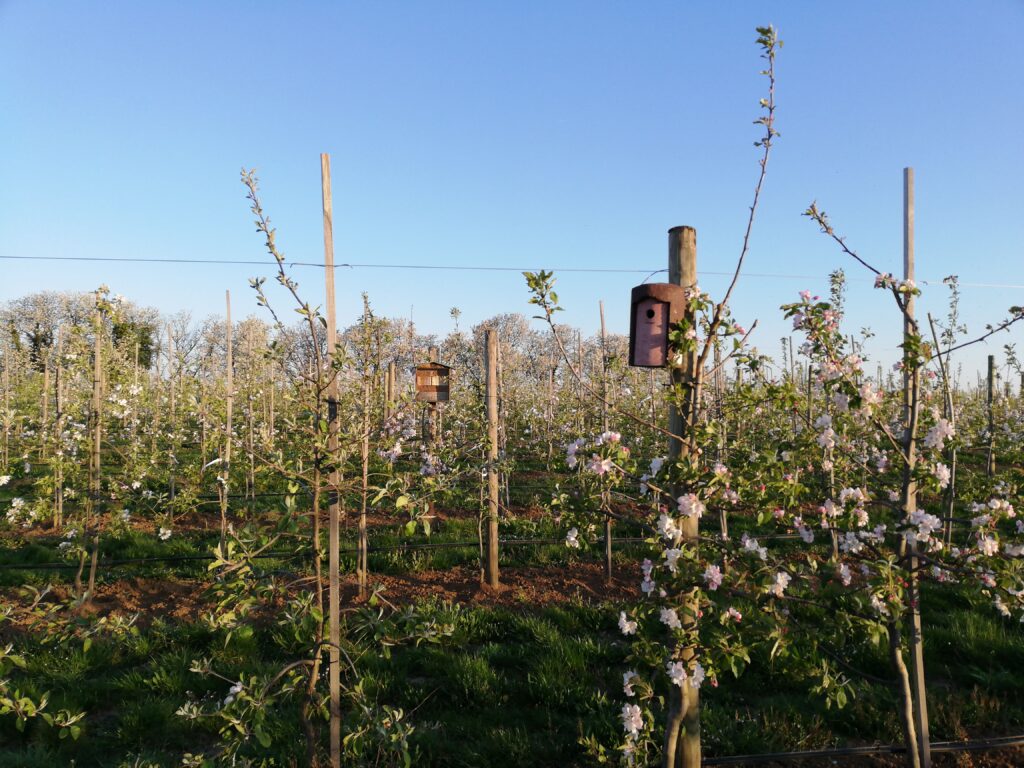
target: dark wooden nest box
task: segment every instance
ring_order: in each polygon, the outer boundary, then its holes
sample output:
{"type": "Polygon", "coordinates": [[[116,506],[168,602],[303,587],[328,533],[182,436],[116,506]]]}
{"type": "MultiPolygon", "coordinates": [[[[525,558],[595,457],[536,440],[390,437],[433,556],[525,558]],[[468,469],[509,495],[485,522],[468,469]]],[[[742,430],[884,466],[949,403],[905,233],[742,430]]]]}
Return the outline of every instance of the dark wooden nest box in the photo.
{"type": "Polygon", "coordinates": [[[631,304],[629,352],[629,365],[636,367],[660,368],[668,365],[669,345],[668,338],[669,330],[684,317],[687,305],[687,291],[681,286],[670,283],[641,284],[632,289],[631,304]]]}

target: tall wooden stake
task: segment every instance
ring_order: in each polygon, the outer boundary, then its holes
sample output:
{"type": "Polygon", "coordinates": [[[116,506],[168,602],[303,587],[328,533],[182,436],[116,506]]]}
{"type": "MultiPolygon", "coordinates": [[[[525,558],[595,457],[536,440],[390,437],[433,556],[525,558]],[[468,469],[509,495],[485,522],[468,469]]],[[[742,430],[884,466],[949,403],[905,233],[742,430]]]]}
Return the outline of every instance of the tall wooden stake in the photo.
{"type": "MultiPolygon", "coordinates": [[[[41,411],[40,434],[41,437],[46,434],[47,428],[49,422],[50,370],[50,351],[48,348],[44,354],[44,367],[43,384],[41,392],[41,411]]],[[[40,448],[41,458],[45,459],[47,455],[48,440],[43,439],[40,443],[40,448]]]]}
{"type": "MultiPolygon", "coordinates": [[[[699,768],[701,764],[699,689],[686,685],[672,687],[664,745],[663,764],[664,768],[699,768]]],[[[697,373],[697,355],[694,349],[685,356],[682,367],[671,367],[671,384],[674,389],[683,386],[688,397],[681,411],[674,403],[670,405],[668,429],[674,436],[669,443],[669,463],[691,459],[692,445],[689,431],[696,416],[695,379],[697,373]]],[[[669,230],[669,282],[689,288],[697,285],[696,254],[696,230],[691,227],[683,226],[669,230]]],[[[698,519],[696,515],[682,518],[683,540],[693,547],[695,557],[698,539],[698,519]]],[[[680,613],[690,629],[696,628],[697,602],[687,597],[680,613]]],[[[688,673],[692,673],[696,650],[692,645],[678,649],[678,658],[686,666],[688,673]]],[[[672,497],[680,496],[686,490],[675,486],[672,497]]],[[[695,318],[689,313],[686,319],[695,324],[695,318]]]]}
{"type": "Polygon", "coordinates": [[[228,511],[230,468],[232,448],[233,416],[234,387],[233,366],[233,329],[231,311],[230,291],[225,291],[226,305],[225,334],[226,358],[226,407],[225,432],[221,457],[222,461],[218,491],[220,500],[221,522],[220,538],[222,550],[226,544],[228,525],[227,515],[228,511]]]}
{"type": "Polygon", "coordinates": [[[498,335],[495,329],[485,329],[486,351],[485,363],[486,373],[486,384],[485,397],[488,428],[488,459],[487,468],[488,490],[488,528],[486,574],[488,585],[493,588],[500,586],[498,534],[499,483],[498,470],[498,406],[497,375],[498,335]]]}
{"type": "Polygon", "coordinates": [[[395,396],[395,383],[396,385],[395,373],[396,365],[394,361],[390,361],[387,366],[385,382],[385,419],[389,420],[392,416],[394,412],[395,396]]]}
{"type": "Polygon", "coordinates": [[[7,474],[9,470],[10,420],[10,372],[12,352],[12,346],[8,344],[4,348],[2,381],[4,410],[3,419],[3,436],[0,472],[7,474]]]}
{"type": "MultiPolygon", "coordinates": [[[[601,378],[600,382],[602,399],[601,404],[602,431],[607,432],[609,428],[607,398],[608,400],[608,366],[607,339],[604,308],[603,301],[599,301],[601,341],[601,365],[600,370],[601,378]]],[[[607,580],[611,582],[613,569],[612,562],[613,557],[612,538],[612,518],[610,514],[606,514],[604,523],[605,541],[605,575],[607,580]]],[[[608,492],[603,492],[602,504],[610,506],[610,498],[608,492]]]]}
{"type": "Polygon", "coordinates": [[[995,373],[995,355],[989,355],[987,361],[987,408],[988,424],[986,472],[988,477],[993,477],[995,473],[994,427],[995,373]]]}
{"type": "MultiPolygon", "coordinates": [[[[919,562],[916,556],[917,544],[912,539],[910,565],[910,617],[911,673],[914,698],[914,716],[918,742],[918,750],[921,768],[931,768],[931,756],[923,656],[923,638],[920,605],[920,588],[917,574],[919,562]]],[[[916,428],[919,369],[912,374],[905,365],[904,372],[904,396],[907,462],[905,468],[905,512],[908,516],[917,510],[917,483],[912,479],[916,456],[913,434],[916,428]]],[[[915,275],[914,240],[914,177],[912,168],[904,168],[904,280],[913,280],[915,275]]],[[[913,333],[914,299],[912,294],[906,294],[905,334],[913,333]]]]}
{"type": "Polygon", "coordinates": [[[553,443],[553,431],[555,408],[555,395],[554,391],[556,370],[556,364],[554,355],[550,355],[546,364],[547,395],[545,413],[545,429],[547,448],[547,456],[546,465],[549,471],[554,454],[553,443]]]}
{"type": "Polygon", "coordinates": [[[94,344],[93,391],[90,424],[91,428],[88,507],[88,526],[91,530],[91,560],[87,588],[84,601],[86,605],[90,604],[94,596],[99,544],[99,506],[101,482],[102,394],[102,317],[98,306],[94,316],[94,344]]]}
{"type": "MultiPolygon", "coordinates": [[[[426,410],[426,423],[423,437],[429,451],[432,453],[437,445],[439,440],[439,430],[438,425],[439,407],[437,402],[428,402],[426,410]]],[[[439,351],[437,347],[432,346],[428,348],[428,362],[438,362],[439,351]]]]}
{"type": "MultiPolygon", "coordinates": [[[[329,361],[328,379],[328,446],[330,470],[329,485],[329,540],[328,544],[329,574],[329,670],[330,756],[332,768],[341,768],[340,607],[340,514],[338,456],[338,426],[337,419],[339,384],[333,364],[337,343],[337,328],[335,298],[332,197],[329,155],[321,153],[322,194],[327,324],[327,349],[329,361]]],[[[360,596],[365,595],[366,581],[364,554],[365,516],[360,516],[359,586],[360,596]]]]}
{"type": "Polygon", "coordinates": [[[55,414],[52,429],[52,437],[55,447],[54,455],[52,459],[54,468],[54,515],[53,528],[59,532],[63,527],[63,504],[64,490],[63,486],[64,454],[61,438],[64,420],[64,404],[62,396],[63,342],[63,328],[59,327],[57,331],[57,352],[54,379],[55,407],[55,414]]]}

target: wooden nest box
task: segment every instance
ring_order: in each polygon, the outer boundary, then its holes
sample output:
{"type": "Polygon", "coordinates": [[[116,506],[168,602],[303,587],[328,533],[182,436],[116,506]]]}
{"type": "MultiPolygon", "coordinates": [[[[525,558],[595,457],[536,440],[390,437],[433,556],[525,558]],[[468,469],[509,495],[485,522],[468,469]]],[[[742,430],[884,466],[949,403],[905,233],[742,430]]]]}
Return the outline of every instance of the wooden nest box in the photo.
{"type": "Polygon", "coordinates": [[[418,365],[415,372],[416,400],[430,403],[447,402],[449,398],[450,367],[433,361],[426,364],[418,365]]]}
{"type": "Polygon", "coordinates": [[[668,365],[669,346],[668,335],[671,327],[684,318],[687,304],[687,292],[683,287],[670,283],[641,284],[632,289],[631,302],[629,353],[629,365],[636,367],[660,368],[668,365]]]}

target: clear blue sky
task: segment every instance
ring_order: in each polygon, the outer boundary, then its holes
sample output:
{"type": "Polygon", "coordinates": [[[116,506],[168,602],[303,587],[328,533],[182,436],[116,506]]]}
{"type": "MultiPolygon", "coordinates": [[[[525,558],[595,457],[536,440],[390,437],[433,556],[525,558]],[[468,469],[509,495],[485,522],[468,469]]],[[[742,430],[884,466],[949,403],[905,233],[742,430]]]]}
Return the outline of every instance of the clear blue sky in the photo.
{"type": "MultiPolygon", "coordinates": [[[[697,227],[700,270],[727,271],[735,261],[756,174],[757,102],[764,90],[753,27],[774,22],[786,44],[778,60],[778,140],[749,257],[749,272],[807,275],[808,279],[744,278],[734,302],[738,321],[761,321],[755,342],[773,355],[786,328],[776,307],[804,288],[824,292],[827,272],[842,265],[852,277],[850,327],[873,326],[875,356],[892,361],[897,323],[880,293],[799,214],[816,198],[856,249],[885,270],[901,269],[901,175],[904,165],[916,168],[918,276],[936,280],[955,272],[966,282],[1024,285],[1024,155],[1022,151],[1024,68],[1020,65],[1022,2],[702,3],[693,2],[87,3],[0,0],[0,254],[264,259],[237,177],[241,166],[256,168],[286,256],[307,262],[322,259],[318,153],[332,154],[337,260],[356,262],[547,267],[664,268],[667,228],[684,223],[697,227]]],[[[116,292],[166,311],[221,312],[224,288],[231,288],[239,317],[257,310],[246,280],[268,268],[0,261],[0,301],[41,289],[90,289],[105,281],[116,292]]],[[[460,306],[465,327],[499,311],[529,311],[523,279],[514,273],[408,272],[363,269],[339,272],[339,320],[355,319],[364,289],[380,314],[412,316],[423,331],[446,332],[449,307],[460,306]]],[[[568,322],[596,329],[598,299],[604,299],[611,331],[626,331],[629,288],[642,276],[565,274],[558,280],[568,322]]],[[[964,288],[964,314],[974,332],[1024,300],[1024,289],[964,288]]],[[[303,267],[297,275],[311,299],[321,296],[321,271],[303,267]]],[[[919,306],[944,315],[946,290],[939,285],[919,306]]],[[[701,284],[720,293],[726,280],[706,275],[701,284]]]]}

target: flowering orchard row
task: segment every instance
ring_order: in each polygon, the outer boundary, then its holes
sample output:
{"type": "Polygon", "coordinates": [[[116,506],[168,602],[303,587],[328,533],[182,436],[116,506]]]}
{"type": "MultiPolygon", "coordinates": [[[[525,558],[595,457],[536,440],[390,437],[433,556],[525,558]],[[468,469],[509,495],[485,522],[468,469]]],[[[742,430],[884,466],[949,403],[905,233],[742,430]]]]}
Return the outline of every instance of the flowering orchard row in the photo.
{"type": "MultiPolygon", "coordinates": [[[[807,293],[786,309],[806,339],[794,357],[773,362],[751,350],[730,353],[737,365],[709,367],[708,386],[700,393],[701,443],[692,460],[668,462],[657,425],[674,394],[647,373],[622,367],[622,338],[569,343],[573,335],[558,327],[566,360],[553,337],[532,332],[517,315],[497,318],[505,331],[502,352],[502,478],[510,493],[529,481],[566,533],[567,547],[590,547],[606,517],[648,508],[652,553],[642,564],[642,591],[652,601],[621,613],[622,633],[638,640],[634,667],[624,671],[623,752],[630,760],[658,747],[651,740],[663,715],[655,706],[661,685],[718,685],[723,671],[741,672],[754,644],[769,642],[785,653],[789,626],[800,625],[803,606],[828,606],[848,638],[885,639],[908,610],[909,569],[899,550],[912,540],[921,548],[915,572],[927,581],[975,585],[1001,614],[1019,611],[1020,525],[1015,516],[1021,411],[1019,397],[997,397],[991,419],[984,391],[950,386],[949,399],[935,364],[922,370],[916,484],[920,507],[902,516],[902,394],[892,373],[867,375],[863,358],[840,332],[842,285],[827,303],[807,293]],[[700,554],[688,548],[681,520],[701,520],[700,554]],[[990,478],[982,464],[991,445],[1001,468],[990,478]],[[677,596],[697,597],[699,630],[693,628],[691,607],[677,596]],[[674,650],[692,643],[700,651],[686,661],[674,650]],[[668,496],[681,473],[688,491],[668,496]],[[564,434],[594,434],[565,443],[564,434]]],[[[217,513],[208,505],[219,489],[228,491],[229,526],[239,535],[225,545],[225,565],[282,517],[273,510],[308,518],[308,502],[295,486],[309,451],[297,426],[310,419],[309,360],[289,335],[250,318],[233,329],[241,352],[233,354],[234,396],[240,405],[230,433],[236,459],[221,473],[226,435],[225,349],[218,344],[219,323],[192,330],[206,344],[167,344],[149,369],[136,360],[136,348],[114,338],[110,330],[123,303],[98,294],[108,325],[67,326],[40,358],[12,344],[5,352],[4,519],[12,537],[52,531],[58,555],[87,566],[91,530],[99,544],[134,527],[167,541],[181,525],[197,526],[217,513]],[[99,486],[90,511],[87,458],[91,449],[95,328],[100,328],[102,390],[99,486]]],[[[434,507],[479,513],[483,440],[481,369],[474,334],[453,333],[443,340],[417,339],[408,327],[370,317],[343,335],[352,346],[352,364],[340,373],[355,382],[365,366],[372,374],[371,501],[409,535],[430,530],[434,507]],[[380,384],[389,360],[406,369],[432,343],[457,367],[452,401],[441,408],[437,440],[430,442],[425,409],[405,390],[388,402],[380,384]],[[358,346],[361,332],[374,346],[358,346]]],[[[827,700],[842,705],[857,680],[823,652],[813,663],[827,700]]],[[[355,396],[340,405],[357,424],[362,404],[355,396]]],[[[227,633],[244,623],[236,617],[222,622],[227,633]]],[[[346,473],[358,472],[354,451],[346,473]]]]}

